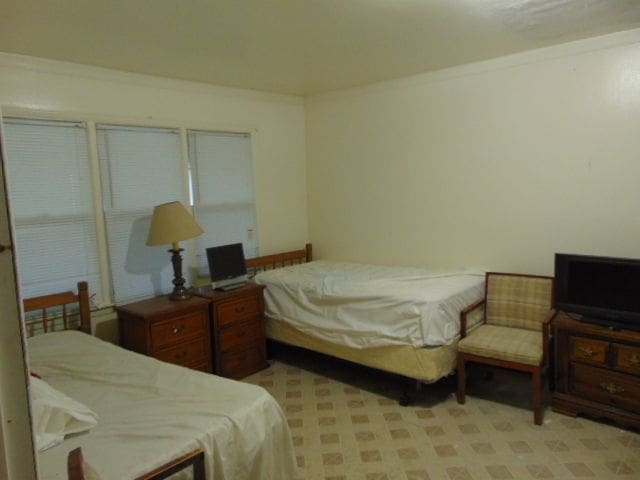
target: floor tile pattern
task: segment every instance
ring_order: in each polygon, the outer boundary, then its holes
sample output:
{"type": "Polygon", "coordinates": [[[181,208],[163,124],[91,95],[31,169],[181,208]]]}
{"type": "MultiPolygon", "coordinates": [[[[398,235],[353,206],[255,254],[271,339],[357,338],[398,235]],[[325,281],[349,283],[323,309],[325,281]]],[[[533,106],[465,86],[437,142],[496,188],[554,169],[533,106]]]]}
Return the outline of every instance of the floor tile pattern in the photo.
{"type": "Polygon", "coordinates": [[[415,385],[405,379],[299,349],[280,348],[273,356],[270,367],[244,380],[262,386],[276,398],[286,415],[291,429],[298,467],[298,479],[310,480],[508,480],[549,479],[640,480],[640,434],[610,424],[560,415],[546,409],[544,426],[535,426],[530,408],[531,385],[526,375],[498,370],[489,372],[480,368],[470,368],[467,403],[459,406],[455,400],[455,383],[452,377],[434,384],[422,386],[420,392],[413,392],[415,385]],[[398,406],[397,399],[404,389],[410,389],[416,398],[409,407],[398,406]]]}

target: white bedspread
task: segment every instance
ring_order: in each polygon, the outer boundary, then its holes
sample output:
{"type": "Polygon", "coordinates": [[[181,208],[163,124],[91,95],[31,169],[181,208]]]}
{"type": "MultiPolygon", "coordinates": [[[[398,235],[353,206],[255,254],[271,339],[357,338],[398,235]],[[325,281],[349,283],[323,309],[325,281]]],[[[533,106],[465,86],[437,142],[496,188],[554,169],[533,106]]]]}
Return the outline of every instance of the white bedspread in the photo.
{"type": "Polygon", "coordinates": [[[81,445],[85,459],[104,480],[123,480],[135,477],[196,448],[205,450],[207,478],[218,480],[288,479],[293,477],[295,467],[292,443],[286,419],[277,402],[262,388],[179,367],[128,351],[80,332],[61,332],[42,335],[29,339],[30,367],[54,387],[88,406],[98,414],[98,424],[91,431],[67,438],[62,444],[39,454],[38,459],[41,479],[66,479],[66,453],[81,445]]]}
{"type": "Polygon", "coordinates": [[[265,285],[265,309],[268,317],[285,321],[306,334],[334,343],[354,348],[363,348],[393,345],[437,346],[451,343],[459,332],[459,311],[483,297],[484,270],[468,269],[452,271],[405,267],[392,267],[328,261],[314,261],[308,263],[262,272],[255,276],[255,282],[265,285]]]}

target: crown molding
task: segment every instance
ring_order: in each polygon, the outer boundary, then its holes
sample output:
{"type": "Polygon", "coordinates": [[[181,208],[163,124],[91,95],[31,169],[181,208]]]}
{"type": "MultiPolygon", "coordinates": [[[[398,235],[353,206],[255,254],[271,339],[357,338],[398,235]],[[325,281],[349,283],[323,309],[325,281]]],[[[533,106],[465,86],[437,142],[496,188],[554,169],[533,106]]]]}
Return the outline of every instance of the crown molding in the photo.
{"type": "Polygon", "coordinates": [[[304,101],[303,97],[292,95],[279,94],[246,89],[233,88],[198,82],[127,72],[94,66],[11,53],[0,52],[0,67],[26,70],[35,72],[76,78],[79,77],[92,80],[107,81],[129,85],[149,87],[164,89],[176,92],[205,94],[219,96],[240,98],[257,101],[302,105],[304,101]]]}
{"type": "Polygon", "coordinates": [[[578,56],[598,51],[631,45],[640,44],[640,28],[579,40],[562,44],[521,52],[483,61],[466,64],[439,70],[350,88],[305,97],[305,104],[311,104],[336,99],[378,93],[386,91],[425,85],[432,83],[446,81],[458,78],[482,74],[530,64],[540,63],[566,57],[578,56]]]}

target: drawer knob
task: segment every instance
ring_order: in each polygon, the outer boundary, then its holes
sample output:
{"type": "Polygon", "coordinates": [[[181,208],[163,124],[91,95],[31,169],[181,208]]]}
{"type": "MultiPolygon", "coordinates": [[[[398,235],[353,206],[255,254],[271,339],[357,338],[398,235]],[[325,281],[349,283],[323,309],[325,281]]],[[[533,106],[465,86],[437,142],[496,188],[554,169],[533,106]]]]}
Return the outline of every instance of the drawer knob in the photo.
{"type": "Polygon", "coordinates": [[[636,365],[640,365],[640,358],[638,355],[634,354],[630,356],[627,359],[630,364],[635,366],[636,365]]]}
{"type": "Polygon", "coordinates": [[[243,306],[239,306],[235,308],[235,312],[237,313],[241,313],[245,311],[245,307],[243,306]]]}
{"type": "Polygon", "coordinates": [[[620,394],[625,392],[625,389],[622,387],[610,382],[608,383],[604,382],[600,384],[600,387],[604,390],[612,394],[620,394]]]}
{"type": "Polygon", "coordinates": [[[578,349],[581,353],[588,357],[592,357],[596,355],[597,352],[593,349],[590,347],[579,346],[578,349]]]}
{"type": "Polygon", "coordinates": [[[173,333],[176,334],[183,330],[184,329],[184,325],[173,325],[172,330],[173,333]]]}

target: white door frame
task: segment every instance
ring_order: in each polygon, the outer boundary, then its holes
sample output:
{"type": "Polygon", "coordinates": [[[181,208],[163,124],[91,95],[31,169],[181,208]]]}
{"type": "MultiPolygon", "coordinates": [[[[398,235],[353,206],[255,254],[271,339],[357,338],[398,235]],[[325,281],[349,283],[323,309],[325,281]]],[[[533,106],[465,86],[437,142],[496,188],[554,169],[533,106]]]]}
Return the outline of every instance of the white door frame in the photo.
{"type": "Polygon", "coordinates": [[[21,300],[18,289],[16,262],[13,249],[14,238],[6,186],[5,154],[2,142],[2,118],[0,110],[0,243],[4,248],[0,247],[0,478],[17,479],[36,479],[37,475],[31,427],[28,387],[28,375],[25,342],[25,333],[22,318],[21,300]]]}

